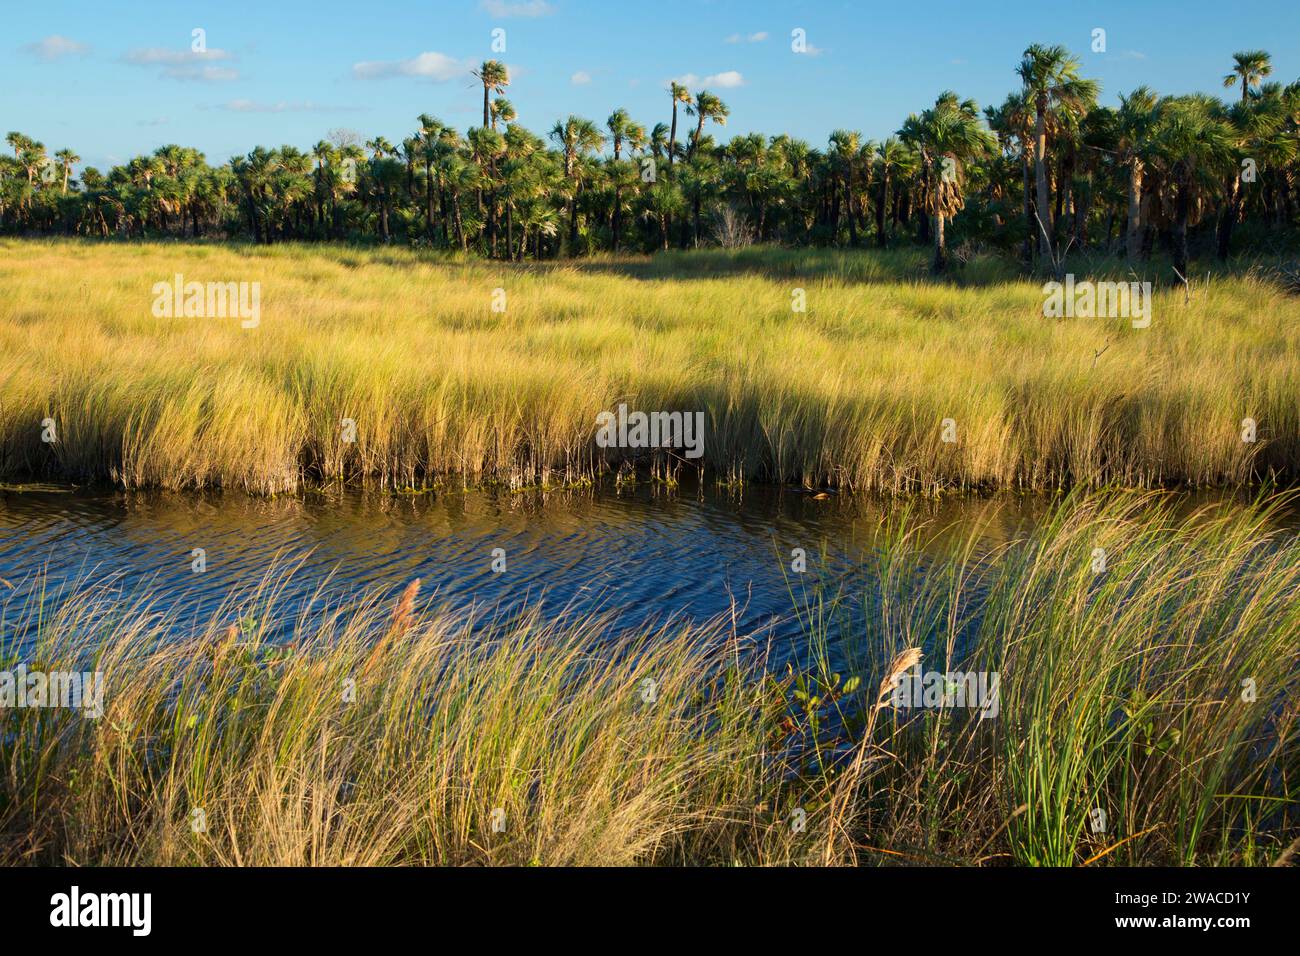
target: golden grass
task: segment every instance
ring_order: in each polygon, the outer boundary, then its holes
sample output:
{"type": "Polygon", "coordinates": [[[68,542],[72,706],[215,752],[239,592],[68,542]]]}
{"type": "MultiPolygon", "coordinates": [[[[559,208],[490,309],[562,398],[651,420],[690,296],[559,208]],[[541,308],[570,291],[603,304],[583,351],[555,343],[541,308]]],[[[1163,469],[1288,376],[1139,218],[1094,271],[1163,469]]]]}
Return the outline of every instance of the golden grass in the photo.
{"type": "Polygon", "coordinates": [[[1124,319],[1044,319],[1040,287],[991,260],[977,260],[951,284],[929,280],[921,253],[744,251],[525,266],[440,258],[406,250],[9,240],[0,245],[0,476],[108,479],[124,487],[228,487],[272,494],[311,482],[358,478],[389,486],[413,486],[442,476],[521,483],[579,480],[615,464],[595,447],[596,414],[626,401],[632,409],[705,411],[705,464],[718,476],[899,492],[958,487],[1054,487],[1064,484],[1231,484],[1300,472],[1300,302],[1258,278],[1217,276],[1185,305],[1181,289],[1156,291],[1151,329],[1135,330],[1124,319]],[[261,282],[261,325],[246,331],[236,319],[156,319],[151,286],[180,272],[189,280],[261,282]],[[1257,443],[1240,440],[1246,415],[1260,423],[1257,443]],[[42,443],[40,422],[56,421],[59,443],[42,443]],[[795,287],[807,291],[807,313],[790,311],[795,287]],[[343,442],[342,418],[357,421],[356,443],[343,442]],[[957,443],[940,440],[945,418],[956,421],[957,443]],[[490,310],[497,287],[507,292],[505,313],[490,310]]]}

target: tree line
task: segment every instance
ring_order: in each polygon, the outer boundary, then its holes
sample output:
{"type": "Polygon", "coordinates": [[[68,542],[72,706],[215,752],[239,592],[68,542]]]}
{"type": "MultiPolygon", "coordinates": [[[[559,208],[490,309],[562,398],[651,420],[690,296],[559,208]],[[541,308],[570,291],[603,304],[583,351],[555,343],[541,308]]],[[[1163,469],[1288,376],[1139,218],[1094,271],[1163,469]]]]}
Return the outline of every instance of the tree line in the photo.
{"type": "Polygon", "coordinates": [[[789,135],[746,134],[721,143],[713,134],[726,124],[729,108],[713,93],[670,83],[664,121],[648,128],[618,108],[602,124],[571,114],[540,137],[522,125],[505,93],[511,80],[504,64],[487,60],[474,73],[483,86],[482,124],[464,133],[430,115],[420,115],[415,131],[399,144],[338,130],[306,152],[292,146],[262,147],[215,167],[194,149],[171,144],[102,173],[65,148],[54,152],[18,131],[5,137],[14,155],[0,155],[0,230],[10,234],[70,234],[105,237],[215,236],[267,243],[294,240],[403,242],[513,260],[759,242],[820,246],[930,244],[936,271],[947,268],[952,248],[1004,248],[1031,265],[1056,264],[1074,249],[1098,249],[1141,261],[1159,244],[1184,276],[1192,252],[1228,257],[1245,245],[1272,248],[1292,236],[1297,216],[1297,145],[1300,140],[1300,83],[1271,83],[1272,62],[1266,51],[1237,52],[1222,84],[1240,91],[1228,101],[1204,94],[1163,95],[1144,85],[1122,96],[1116,108],[1098,105],[1099,83],[1081,76],[1079,60],[1064,47],[1033,44],[1015,68],[1021,83],[1000,105],[984,107],[948,91],[881,142],[837,128],[822,149],[789,135]]]}

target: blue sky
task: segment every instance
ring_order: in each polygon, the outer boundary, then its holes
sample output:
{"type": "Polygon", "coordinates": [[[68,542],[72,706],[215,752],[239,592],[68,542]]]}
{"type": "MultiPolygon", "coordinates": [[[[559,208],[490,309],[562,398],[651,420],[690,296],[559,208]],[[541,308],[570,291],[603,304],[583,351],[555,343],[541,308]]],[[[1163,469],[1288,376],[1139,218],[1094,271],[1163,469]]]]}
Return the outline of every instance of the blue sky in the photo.
{"type": "Polygon", "coordinates": [[[220,2],[45,0],[7,4],[0,46],[0,127],[24,131],[53,149],[69,146],[100,169],[169,142],[196,146],[215,164],[255,146],[289,143],[305,149],[339,126],[400,141],[425,111],[463,129],[479,121],[482,97],[467,69],[494,55],[512,67],[509,95],[523,124],[541,134],[571,111],[601,121],[621,105],[649,127],[668,118],[667,80],[684,77],[707,83],[732,109],[725,134],[791,132],[820,146],[834,127],[852,128],[879,139],[948,87],[983,104],[1000,101],[1017,82],[1013,69],[1028,42],[1065,43],[1083,60],[1084,74],[1101,80],[1105,103],[1143,82],[1163,92],[1222,91],[1219,82],[1237,49],[1262,47],[1273,54],[1277,81],[1300,79],[1300,5],[1293,0],[1252,3],[1156,0],[1026,3],[937,0],[916,3],[774,2],[770,0],[346,0],[224,0],[220,2]],[[809,53],[792,53],[791,30],[805,30],[809,53]],[[1092,30],[1106,29],[1106,52],[1091,52],[1092,30]],[[205,30],[207,54],[191,52],[194,28],[205,30]],[[492,53],[492,30],[505,29],[505,53],[492,53]]]}

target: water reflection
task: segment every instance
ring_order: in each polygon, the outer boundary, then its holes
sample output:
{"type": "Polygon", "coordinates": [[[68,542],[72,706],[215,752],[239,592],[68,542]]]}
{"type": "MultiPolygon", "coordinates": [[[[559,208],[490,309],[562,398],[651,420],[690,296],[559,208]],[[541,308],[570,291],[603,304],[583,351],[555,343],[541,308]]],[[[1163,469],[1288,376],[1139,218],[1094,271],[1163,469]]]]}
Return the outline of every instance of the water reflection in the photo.
{"type": "Polygon", "coordinates": [[[321,588],[342,601],[369,585],[399,588],[414,577],[422,578],[422,593],[454,605],[541,602],[549,608],[606,609],[630,626],[676,615],[701,620],[735,610],[737,626],[746,631],[773,625],[777,634],[796,639],[789,582],[866,591],[861,558],[881,522],[899,519],[902,508],[940,531],[927,546],[935,553],[973,533],[979,550],[996,547],[1029,532],[1048,506],[1044,498],[1008,496],[900,502],[834,496],[822,499],[788,489],[747,489],[742,496],[701,487],[668,494],[644,484],[630,490],[562,493],[471,491],[409,496],[354,492],[261,500],[232,494],[0,492],[0,577],[12,586],[1,596],[13,607],[43,568],[50,585],[116,573],[125,588],[152,585],[186,627],[210,614],[233,592],[254,585],[276,561],[301,560],[301,567],[285,587],[282,610],[292,610],[321,588]],[[808,553],[808,576],[790,574],[791,548],[808,553]],[[192,551],[200,547],[205,554],[206,572],[192,573],[192,551]],[[492,551],[505,552],[506,572],[494,574],[492,551]]]}

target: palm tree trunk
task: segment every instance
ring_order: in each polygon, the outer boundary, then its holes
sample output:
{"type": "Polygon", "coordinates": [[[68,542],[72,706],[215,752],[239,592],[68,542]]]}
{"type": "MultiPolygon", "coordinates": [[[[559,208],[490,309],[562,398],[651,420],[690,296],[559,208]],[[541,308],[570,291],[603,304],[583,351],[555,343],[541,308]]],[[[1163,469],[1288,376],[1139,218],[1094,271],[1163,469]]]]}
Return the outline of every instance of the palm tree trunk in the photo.
{"type": "Polygon", "coordinates": [[[675,140],[677,125],[678,101],[674,99],[673,104],[669,143],[668,150],[668,164],[671,171],[673,166],[675,147],[675,140]]]}
{"type": "Polygon", "coordinates": [[[838,237],[844,215],[843,211],[845,206],[844,196],[845,190],[840,176],[836,175],[832,180],[832,202],[830,218],[834,243],[838,245],[838,237]]]}
{"type": "Polygon", "coordinates": [[[1070,178],[1068,174],[1068,159],[1066,155],[1062,155],[1057,166],[1055,202],[1055,210],[1053,218],[1054,223],[1061,223],[1063,215],[1068,209],[1067,203],[1070,178]]]}
{"type": "Polygon", "coordinates": [[[1088,223],[1094,198],[1091,186],[1091,180],[1088,188],[1081,200],[1077,191],[1072,192],[1072,222],[1077,246],[1082,249],[1086,246],[1088,238],[1088,223]]]}
{"type": "Polygon", "coordinates": [[[454,227],[457,240],[463,252],[467,250],[468,246],[467,239],[464,228],[460,202],[460,198],[458,190],[453,189],[451,197],[454,216],[454,227]]]}
{"type": "Polygon", "coordinates": [[[1037,214],[1041,222],[1035,230],[1039,237],[1039,246],[1041,254],[1050,258],[1052,254],[1051,241],[1053,226],[1051,219],[1050,193],[1048,185],[1045,157],[1046,147],[1046,137],[1045,122],[1046,104],[1041,96],[1037,105],[1035,127],[1035,156],[1037,201],[1037,214]]]}
{"type": "Polygon", "coordinates": [[[934,255],[932,265],[932,272],[937,273],[943,272],[946,266],[945,223],[945,215],[940,211],[934,218],[934,255]]]}
{"type": "MultiPolygon", "coordinates": [[[[918,204],[917,213],[917,237],[920,242],[928,243],[933,240],[931,216],[925,211],[923,202],[918,204]]],[[[928,172],[923,188],[928,189],[928,172]]],[[[923,199],[925,194],[924,189],[919,195],[923,199]]]]}
{"type": "Polygon", "coordinates": [[[1191,202],[1190,197],[1191,188],[1190,175],[1185,173],[1180,179],[1175,206],[1175,223],[1173,239],[1173,266],[1185,278],[1188,274],[1188,252],[1187,233],[1191,202]]]}
{"type": "Polygon", "coordinates": [[[570,201],[570,219],[567,254],[572,257],[577,243],[578,234],[577,211],[577,190],[575,186],[573,195],[570,201]]]}
{"type": "Polygon", "coordinates": [[[318,231],[318,236],[323,236],[325,231],[326,224],[325,220],[324,205],[323,187],[320,167],[318,167],[316,177],[315,201],[316,207],[316,216],[318,231]]]}
{"type": "Polygon", "coordinates": [[[1027,153],[1022,147],[1022,187],[1024,212],[1027,230],[1022,245],[1022,261],[1026,267],[1032,266],[1035,228],[1033,217],[1033,207],[1031,194],[1029,162],[1027,153]]]}
{"type": "Polygon", "coordinates": [[[431,160],[426,159],[426,231],[427,237],[431,242],[434,237],[434,212],[433,185],[431,171],[431,160]]]}
{"type": "Polygon", "coordinates": [[[612,249],[616,254],[619,250],[619,243],[621,199],[621,186],[616,183],[614,195],[614,206],[611,225],[612,231],[612,249]]]}
{"type": "Polygon", "coordinates": [[[1142,223],[1141,211],[1142,201],[1143,168],[1141,161],[1134,158],[1131,162],[1128,191],[1128,211],[1127,256],[1130,262],[1137,262],[1141,255],[1142,223]]]}
{"type": "Polygon", "coordinates": [[[876,212],[877,242],[878,248],[884,248],[886,244],[885,233],[885,227],[886,209],[888,201],[888,183],[889,177],[887,168],[882,173],[882,177],[876,212]]]}
{"type": "Polygon", "coordinates": [[[857,227],[854,212],[854,198],[852,178],[852,169],[850,166],[846,171],[846,194],[847,212],[850,236],[850,247],[857,247],[857,227]]]}
{"type": "Polygon", "coordinates": [[[449,231],[448,193],[442,181],[442,177],[440,172],[438,188],[440,211],[441,228],[444,245],[450,248],[451,240],[451,235],[449,231]]]}

